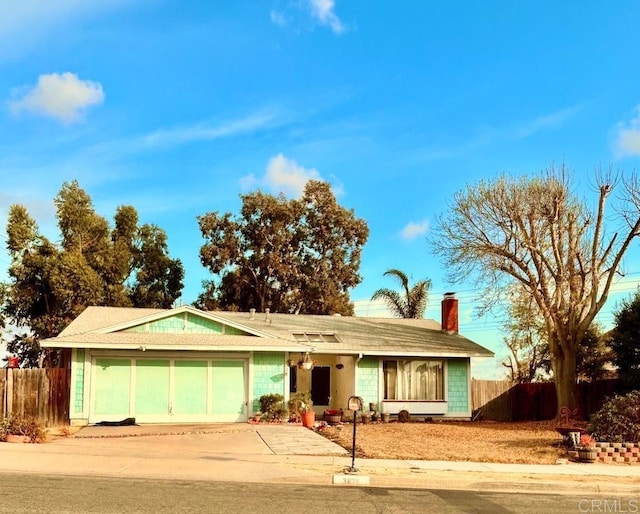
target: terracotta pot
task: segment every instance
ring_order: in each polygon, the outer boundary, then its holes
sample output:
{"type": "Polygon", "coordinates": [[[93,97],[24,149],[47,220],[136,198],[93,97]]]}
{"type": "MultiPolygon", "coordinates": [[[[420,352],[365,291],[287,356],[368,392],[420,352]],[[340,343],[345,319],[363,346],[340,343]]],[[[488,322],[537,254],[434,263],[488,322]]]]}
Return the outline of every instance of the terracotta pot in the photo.
{"type": "Polygon", "coordinates": [[[309,428],[313,427],[313,426],[315,422],[315,413],[312,409],[311,411],[302,412],[300,413],[303,426],[309,428]]]}
{"type": "Polygon", "coordinates": [[[29,443],[31,439],[29,436],[24,435],[8,434],[6,437],[6,442],[13,443],[29,443]]]}

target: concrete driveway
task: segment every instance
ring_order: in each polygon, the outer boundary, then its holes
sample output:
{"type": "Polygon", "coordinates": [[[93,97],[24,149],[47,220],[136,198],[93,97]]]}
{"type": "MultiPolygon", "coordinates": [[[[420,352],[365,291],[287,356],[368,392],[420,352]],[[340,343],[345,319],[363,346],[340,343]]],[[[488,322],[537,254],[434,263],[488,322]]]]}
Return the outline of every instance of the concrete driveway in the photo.
{"type": "Polygon", "coordinates": [[[70,438],[56,440],[54,444],[61,446],[85,447],[94,451],[103,451],[109,454],[113,452],[143,455],[151,452],[157,455],[171,456],[197,453],[202,454],[288,455],[347,455],[346,450],[313,431],[298,425],[274,424],[265,424],[253,425],[241,423],[198,425],[143,425],[108,427],[104,426],[93,426],[83,427],[70,438]]]}

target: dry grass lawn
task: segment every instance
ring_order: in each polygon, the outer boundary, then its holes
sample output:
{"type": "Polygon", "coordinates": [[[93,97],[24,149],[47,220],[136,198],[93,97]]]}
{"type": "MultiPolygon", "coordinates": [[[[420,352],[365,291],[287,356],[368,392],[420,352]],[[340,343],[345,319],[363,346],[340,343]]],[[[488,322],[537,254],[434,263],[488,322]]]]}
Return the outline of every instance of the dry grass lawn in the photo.
{"type": "MultiPolygon", "coordinates": [[[[556,421],[532,422],[495,422],[487,421],[469,422],[439,421],[431,423],[419,422],[400,423],[393,421],[389,423],[358,424],[356,438],[356,456],[363,458],[437,460],[512,463],[554,464],[558,458],[566,457],[566,449],[559,444],[563,438],[555,429],[556,421]]],[[[352,446],[353,425],[345,424],[337,427],[328,427],[320,433],[351,451],[352,446]]]]}

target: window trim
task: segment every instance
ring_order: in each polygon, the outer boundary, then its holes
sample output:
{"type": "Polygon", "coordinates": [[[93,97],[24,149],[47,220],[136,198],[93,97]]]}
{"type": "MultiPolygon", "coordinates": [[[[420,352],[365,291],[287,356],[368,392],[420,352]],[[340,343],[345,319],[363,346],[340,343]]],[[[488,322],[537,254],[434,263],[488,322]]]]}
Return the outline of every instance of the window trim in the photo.
{"type": "MultiPolygon", "coordinates": [[[[447,379],[447,372],[446,359],[440,358],[428,358],[420,357],[410,358],[388,358],[382,359],[381,367],[382,381],[382,401],[391,403],[395,402],[402,403],[423,403],[427,402],[434,403],[446,403],[447,399],[447,393],[446,389],[447,379]],[[396,371],[398,362],[408,362],[440,363],[440,398],[432,399],[411,399],[387,398],[387,376],[386,363],[391,362],[396,363],[396,371]]],[[[397,397],[397,383],[395,384],[396,392],[395,396],[397,397]]],[[[438,396],[437,385],[435,395],[438,396]]]]}

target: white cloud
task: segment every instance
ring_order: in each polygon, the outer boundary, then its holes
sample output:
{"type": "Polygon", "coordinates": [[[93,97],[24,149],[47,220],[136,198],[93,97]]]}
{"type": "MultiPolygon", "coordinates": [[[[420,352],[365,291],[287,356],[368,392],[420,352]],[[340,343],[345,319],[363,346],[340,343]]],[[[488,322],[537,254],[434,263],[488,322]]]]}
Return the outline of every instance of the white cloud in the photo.
{"type": "Polygon", "coordinates": [[[237,119],[221,123],[213,126],[206,123],[201,123],[190,126],[167,129],[161,129],[141,137],[139,143],[143,146],[163,146],[183,144],[195,141],[205,141],[217,139],[245,133],[249,133],[269,125],[274,121],[275,113],[263,111],[259,112],[237,119]]]}
{"type": "Polygon", "coordinates": [[[402,230],[400,235],[402,239],[407,240],[412,240],[427,233],[429,226],[428,221],[424,220],[419,222],[409,222],[402,230]]]}
{"type": "Polygon", "coordinates": [[[518,139],[524,138],[532,135],[544,129],[560,125],[561,124],[575,114],[578,110],[580,106],[575,106],[566,108],[550,114],[540,116],[533,119],[524,124],[517,127],[514,132],[514,136],[518,139]]]}
{"type": "Polygon", "coordinates": [[[635,109],[637,113],[635,117],[631,119],[628,123],[622,123],[618,124],[615,139],[615,149],[619,157],[638,155],[640,155],[640,104],[635,109]]]}
{"type": "Polygon", "coordinates": [[[240,179],[241,187],[245,190],[253,188],[257,186],[264,186],[273,193],[283,193],[288,196],[293,197],[298,197],[302,195],[306,184],[309,180],[322,180],[319,172],[315,169],[310,169],[302,167],[294,160],[286,158],[283,154],[278,154],[270,159],[266,168],[264,176],[259,179],[252,174],[245,176],[240,179]]]}
{"type": "Polygon", "coordinates": [[[61,74],[56,73],[40,75],[37,85],[25,93],[21,98],[9,102],[10,108],[15,112],[25,111],[53,118],[66,123],[72,123],[80,119],[84,110],[93,105],[101,104],[104,100],[104,92],[101,83],[84,80],[80,80],[76,74],[66,72],[61,74]]]}
{"type": "Polygon", "coordinates": [[[287,21],[284,15],[281,13],[271,9],[270,14],[270,18],[273,23],[281,27],[283,27],[287,25],[287,21]]]}
{"type": "Polygon", "coordinates": [[[296,197],[301,195],[307,182],[312,179],[320,179],[320,173],[315,169],[308,169],[298,165],[296,161],[286,158],[283,154],[279,154],[271,158],[267,166],[266,173],[263,181],[270,189],[276,192],[281,192],[296,197]]]}
{"type": "Polygon", "coordinates": [[[330,27],[333,32],[339,34],[345,31],[345,27],[334,11],[335,4],[334,0],[309,0],[309,6],[312,16],[319,21],[320,24],[330,27]]]}

